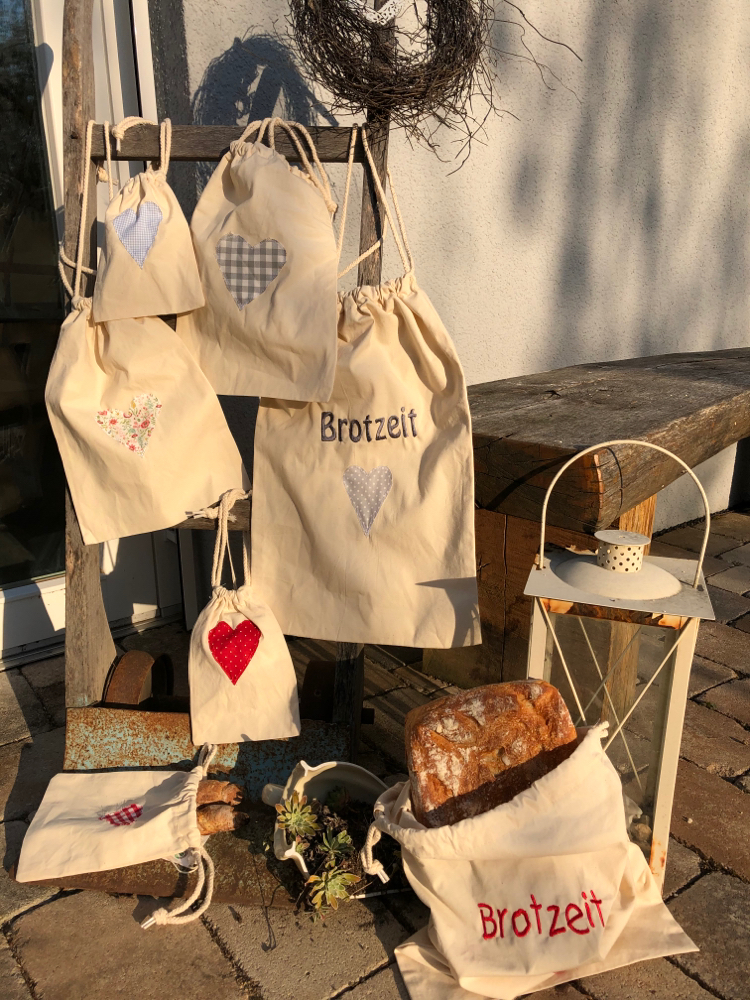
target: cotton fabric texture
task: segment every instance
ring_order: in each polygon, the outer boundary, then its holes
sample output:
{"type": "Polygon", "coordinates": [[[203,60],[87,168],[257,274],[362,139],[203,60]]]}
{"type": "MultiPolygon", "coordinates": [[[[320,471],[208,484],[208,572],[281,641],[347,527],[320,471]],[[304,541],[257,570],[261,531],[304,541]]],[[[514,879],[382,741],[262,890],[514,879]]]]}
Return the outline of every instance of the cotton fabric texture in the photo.
{"type": "MultiPolygon", "coordinates": [[[[221,572],[228,546],[227,523],[232,504],[245,493],[235,490],[223,496],[220,505],[212,578],[212,597],[198,618],[192,631],[189,660],[190,710],[193,743],[224,743],[293,737],[300,735],[300,724],[296,676],[284,636],[270,609],[254,592],[245,557],[243,585],[230,590],[221,585],[221,572]]],[[[243,538],[243,557],[247,551],[243,538]]]]}
{"type": "MultiPolygon", "coordinates": [[[[402,226],[399,245],[406,272],[401,278],[376,287],[367,286],[339,296],[337,321],[338,355],[335,380],[329,401],[304,404],[263,397],[256,424],[252,526],[253,578],[286,633],[329,640],[441,648],[474,644],[480,641],[474,542],[474,488],[471,422],[463,373],[453,343],[428,298],[416,283],[402,226]]],[[[391,215],[381,190],[381,206],[391,215]]]]}
{"type": "Polygon", "coordinates": [[[336,275],[338,255],[330,219],[337,206],[331,199],[329,183],[308,134],[302,126],[270,119],[252,123],[224,156],[199,199],[190,224],[206,300],[205,307],[178,319],[178,330],[218,394],[278,396],[290,400],[326,400],[331,393],[336,359],[336,275]],[[283,155],[259,141],[267,128],[273,146],[276,127],[288,131],[300,152],[303,170],[290,165],[283,155]]]}
{"type": "MultiPolygon", "coordinates": [[[[428,830],[412,813],[408,781],[386,791],[375,805],[373,845],[384,832],[400,842],[405,873],[416,893],[431,910],[429,925],[395,950],[411,1000],[469,1000],[476,995],[506,1000],[643,960],[697,950],[668,911],[642,853],[627,837],[621,781],[600,745],[606,725],[589,730],[571,757],[510,801],[484,814],[447,826],[428,830]]],[[[378,871],[367,850],[363,854],[367,870],[378,871]]]]}
{"type": "MultiPolygon", "coordinates": [[[[149,166],[147,170],[130,179],[114,197],[110,190],[110,203],[106,211],[104,241],[93,298],[93,314],[96,322],[137,317],[169,315],[199,309],[205,302],[188,223],[167,181],[171,128],[167,120],[162,127],[162,157],[159,169],[149,166]]],[[[108,175],[111,179],[111,160],[108,164],[108,175]]]]}

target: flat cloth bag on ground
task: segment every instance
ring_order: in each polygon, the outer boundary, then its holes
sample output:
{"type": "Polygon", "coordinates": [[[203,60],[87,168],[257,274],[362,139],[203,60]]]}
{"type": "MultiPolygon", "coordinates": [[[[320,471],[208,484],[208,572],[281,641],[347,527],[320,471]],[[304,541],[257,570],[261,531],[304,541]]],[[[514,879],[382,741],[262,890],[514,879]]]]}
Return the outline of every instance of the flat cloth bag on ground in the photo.
{"type": "Polygon", "coordinates": [[[83,873],[106,871],[165,858],[183,869],[199,869],[194,893],[171,910],[161,909],[151,915],[150,921],[157,924],[188,922],[198,918],[210,903],[214,877],[213,863],[205,850],[198,826],[196,798],[199,782],[206,777],[215,747],[203,747],[196,767],[189,771],[122,771],[107,773],[61,773],[53,778],[24,838],[16,875],[19,882],[62,878],[83,873]],[[197,910],[186,913],[202,893],[205,885],[205,898],[197,910]]]}
{"type": "MultiPolygon", "coordinates": [[[[96,322],[135,317],[169,315],[196,309],[205,303],[188,224],[167,179],[171,142],[171,123],[167,118],[160,127],[160,161],[158,170],[149,165],[147,170],[130,179],[116,195],[113,189],[109,126],[106,122],[104,128],[110,201],[105,216],[104,241],[93,298],[92,312],[96,322]]],[[[146,120],[138,118],[127,118],[112,129],[118,148],[127,129],[146,120]]]]}
{"type": "Polygon", "coordinates": [[[212,575],[213,596],[198,618],[192,631],[189,659],[190,711],[193,742],[197,744],[238,742],[292,737],[300,735],[300,725],[296,676],[284,636],[270,609],[254,594],[248,565],[246,541],[243,536],[244,583],[229,590],[221,585],[222,568],[228,549],[228,516],[235,501],[245,496],[244,491],[230,490],[220,499],[212,575]]]}
{"type": "Polygon", "coordinates": [[[273,119],[251,123],[238,141],[233,142],[203,191],[190,224],[206,300],[205,308],[179,318],[177,330],[197,359],[216,392],[231,395],[275,396],[295,400],[326,400],[331,393],[336,359],[336,273],[338,256],[330,220],[337,206],[332,200],[328,180],[309,134],[302,126],[273,119]],[[273,148],[276,126],[287,131],[299,153],[303,169],[297,169],[273,148]],[[271,148],[260,142],[267,127],[271,148]]]}
{"type": "MultiPolygon", "coordinates": [[[[379,286],[364,286],[338,297],[338,359],[331,399],[304,405],[279,399],[262,398],[256,428],[251,542],[254,580],[287,634],[342,641],[443,648],[480,642],[474,543],[474,491],[471,423],[463,374],[452,341],[424,292],[417,285],[398,207],[394,200],[402,238],[396,240],[406,273],[401,278],[379,286]]],[[[363,132],[362,136],[382,207],[394,226],[363,132]]]]}
{"type": "MultiPolygon", "coordinates": [[[[188,512],[208,506],[229,488],[247,486],[245,470],[215,393],[184,344],[169,326],[157,317],[127,318],[97,325],[92,318],[91,301],[80,296],[85,208],[85,193],[77,264],[71,311],[63,324],[49,373],[45,399],[85,544],[167,528],[183,520],[188,512]]],[[[91,123],[86,140],[86,170],[91,146],[91,123]]]]}
{"type": "Polygon", "coordinates": [[[668,912],[641,850],[628,840],[620,778],[600,745],[607,728],[605,723],[588,731],[572,756],[507,803],[485,813],[448,826],[428,829],[412,813],[408,781],[392,787],[379,798],[363,858],[366,870],[374,875],[382,866],[372,857],[372,848],[385,832],[399,841],[405,873],[418,896],[431,910],[429,926],[396,949],[397,961],[412,1000],[469,1000],[477,995],[505,1000],[639,961],[698,950],[668,912]]]}

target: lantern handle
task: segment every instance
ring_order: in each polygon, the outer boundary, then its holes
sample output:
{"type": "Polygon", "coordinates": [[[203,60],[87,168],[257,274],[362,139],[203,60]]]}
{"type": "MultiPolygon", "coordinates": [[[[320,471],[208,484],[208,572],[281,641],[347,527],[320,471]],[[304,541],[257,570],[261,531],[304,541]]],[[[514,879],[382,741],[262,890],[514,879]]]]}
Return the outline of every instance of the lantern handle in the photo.
{"type": "Polygon", "coordinates": [[[546,492],[542,508],[539,556],[538,570],[544,569],[545,561],[544,555],[547,511],[548,503],[553,489],[564,472],[575,462],[587,454],[618,445],[639,445],[662,453],[675,460],[692,478],[697,486],[703,500],[705,512],[705,530],[697,564],[693,587],[697,589],[708,542],[710,527],[710,510],[707,495],[700,481],[691,468],[680,458],[672,452],[665,448],[649,442],[632,439],[616,439],[597,444],[577,453],[564,463],[554,476],[546,492]]]}

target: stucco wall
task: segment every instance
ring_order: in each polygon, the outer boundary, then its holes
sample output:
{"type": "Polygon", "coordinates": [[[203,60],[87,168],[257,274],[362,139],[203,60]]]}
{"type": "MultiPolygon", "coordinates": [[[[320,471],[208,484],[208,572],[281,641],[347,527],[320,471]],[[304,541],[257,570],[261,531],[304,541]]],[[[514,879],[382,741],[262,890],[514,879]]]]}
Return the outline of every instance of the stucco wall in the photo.
{"type": "MultiPolygon", "coordinates": [[[[543,34],[566,41],[583,59],[526,31],[525,39],[542,68],[528,60],[519,25],[497,24],[495,38],[504,55],[498,61],[498,101],[509,113],[490,119],[484,143],[476,143],[468,161],[457,173],[449,135],[443,136],[445,162],[395,132],[390,154],[419,275],[454,339],[470,383],[604,359],[741,346],[748,342],[748,229],[750,146],[750,9],[745,0],[627,0],[543,0],[522,6],[543,34]]],[[[286,0],[153,0],[152,9],[160,104],[176,121],[243,122],[275,111],[298,120],[327,121],[324,99],[296,66],[285,30],[286,0]]],[[[715,509],[727,506],[734,469],[734,448],[701,468],[715,509]]],[[[664,496],[658,516],[661,525],[699,515],[688,484],[677,483],[664,496]]],[[[187,165],[176,182],[186,207],[193,203],[204,175],[187,165]]],[[[518,15],[498,0],[498,17],[518,20],[518,15]]],[[[393,252],[386,256],[386,273],[398,273],[393,252]]],[[[343,172],[334,171],[340,189],[343,172]]]]}

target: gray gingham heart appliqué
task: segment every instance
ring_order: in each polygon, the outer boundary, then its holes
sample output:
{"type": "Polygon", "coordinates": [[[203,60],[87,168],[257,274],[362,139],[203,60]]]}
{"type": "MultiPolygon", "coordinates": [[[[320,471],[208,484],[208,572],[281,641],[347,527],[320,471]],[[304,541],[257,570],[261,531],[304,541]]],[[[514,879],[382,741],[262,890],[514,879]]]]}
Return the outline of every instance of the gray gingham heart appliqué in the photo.
{"type": "Polygon", "coordinates": [[[113,219],[113,226],[121,242],[129,254],[138,265],[143,269],[144,262],[155,241],[158,229],[163,217],[161,209],[156,203],[145,201],[139,207],[137,215],[132,209],[128,209],[113,219]]]}
{"type": "Polygon", "coordinates": [[[365,536],[369,537],[370,530],[392,487],[393,477],[390,469],[386,466],[379,466],[368,472],[358,466],[350,466],[345,471],[343,477],[343,483],[356,514],[365,536]]]}
{"type": "Polygon", "coordinates": [[[253,247],[239,234],[227,234],[216,243],[216,258],[227,288],[240,310],[263,293],[279,274],[286,263],[286,251],[282,244],[273,239],[265,239],[253,247]]]}

